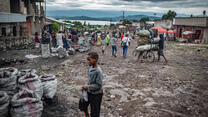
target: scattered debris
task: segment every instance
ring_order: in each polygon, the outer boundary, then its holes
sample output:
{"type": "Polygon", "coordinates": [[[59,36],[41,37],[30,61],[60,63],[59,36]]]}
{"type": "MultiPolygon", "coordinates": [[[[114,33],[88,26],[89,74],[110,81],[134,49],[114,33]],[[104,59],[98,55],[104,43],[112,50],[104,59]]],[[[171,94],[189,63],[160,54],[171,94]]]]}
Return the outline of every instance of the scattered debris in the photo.
{"type": "Polygon", "coordinates": [[[41,56],[37,55],[29,54],[30,55],[26,55],[25,58],[32,59],[39,58],[41,56]]]}

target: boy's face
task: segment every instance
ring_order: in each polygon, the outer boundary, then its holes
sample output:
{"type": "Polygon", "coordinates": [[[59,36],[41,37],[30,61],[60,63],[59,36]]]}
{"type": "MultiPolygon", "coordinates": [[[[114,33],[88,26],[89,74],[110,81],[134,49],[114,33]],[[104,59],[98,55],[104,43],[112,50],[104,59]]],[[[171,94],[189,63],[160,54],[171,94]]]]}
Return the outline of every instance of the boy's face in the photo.
{"type": "Polygon", "coordinates": [[[93,58],[92,59],[89,55],[87,58],[87,59],[89,66],[95,65],[97,62],[97,60],[93,58]]]}

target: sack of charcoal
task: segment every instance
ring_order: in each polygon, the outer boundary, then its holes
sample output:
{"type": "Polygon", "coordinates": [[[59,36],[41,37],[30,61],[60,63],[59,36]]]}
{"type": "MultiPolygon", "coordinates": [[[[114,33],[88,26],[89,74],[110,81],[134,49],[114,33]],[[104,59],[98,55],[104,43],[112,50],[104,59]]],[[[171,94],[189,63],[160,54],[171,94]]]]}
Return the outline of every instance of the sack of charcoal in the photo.
{"type": "Polygon", "coordinates": [[[30,74],[26,74],[26,75],[19,78],[18,83],[18,87],[20,90],[27,89],[31,90],[38,94],[39,97],[42,98],[43,92],[43,90],[41,82],[38,76],[38,75],[31,73],[30,74]]]}
{"type": "Polygon", "coordinates": [[[19,76],[20,74],[20,77],[25,75],[29,73],[37,74],[36,73],[38,72],[34,69],[22,69],[24,70],[20,70],[18,74],[19,76]]]}
{"type": "Polygon", "coordinates": [[[65,49],[64,48],[60,48],[58,51],[58,57],[61,59],[67,56],[67,53],[65,49]]]}
{"type": "Polygon", "coordinates": [[[145,37],[143,36],[149,37],[150,36],[150,32],[147,30],[141,30],[137,33],[138,36],[142,36],[145,37]]]}
{"type": "Polygon", "coordinates": [[[138,46],[145,45],[149,43],[149,38],[144,36],[142,36],[137,39],[137,44],[138,46]]]}
{"type": "Polygon", "coordinates": [[[51,99],[53,99],[54,95],[55,96],[57,89],[57,80],[55,75],[43,75],[39,77],[41,78],[40,79],[42,83],[43,91],[43,97],[51,99]]]}
{"type": "Polygon", "coordinates": [[[10,112],[12,117],[41,117],[43,109],[43,104],[40,98],[36,93],[32,91],[27,89],[24,89],[18,93],[14,95],[11,101],[11,108],[10,112]]]}
{"type": "Polygon", "coordinates": [[[9,97],[6,92],[0,91],[0,117],[8,117],[9,111],[9,105],[10,101],[9,103],[9,97]]]}
{"type": "Polygon", "coordinates": [[[17,76],[18,70],[16,68],[10,67],[8,68],[1,68],[0,71],[0,90],[3,91],[4,91],[11,97],[16,93],[16,89],[17,85],[16,86],[17,82],[17,76]]]}
{"type": "Polygon", "coordinates": [[[18,73],[17,78],[18,79],[21,77],[26,75],[27,74],[31,74],[29,73],[36,74],[38,72],[34,69],[22,69],[24,70],[20,70],[18,73]]]}

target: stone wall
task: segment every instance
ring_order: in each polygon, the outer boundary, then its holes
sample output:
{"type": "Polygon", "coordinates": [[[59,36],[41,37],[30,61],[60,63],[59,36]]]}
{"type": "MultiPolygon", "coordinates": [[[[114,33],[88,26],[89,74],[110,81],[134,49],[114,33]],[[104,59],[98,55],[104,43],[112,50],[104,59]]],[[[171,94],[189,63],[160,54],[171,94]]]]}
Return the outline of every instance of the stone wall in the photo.
{"type": "Polygon", "coordinates": [[[3,12],[10,13],[10,0],[0,0],[0,12],[3,12]]]}
{"type": "Polygon", "coordinates": [[[15,49],[24,49],[34,47],[33,38],[31,38],[27,36],[14,37],[10,36],[12,37],[0,37],[0,51],[10,50],[15,49]]]}
{"type": "Polygon", "coordinates": [[[34,45],[33,37],[32,39],[31,37],[27,35],[26,30],[28,28],[23,27],[23,23],[12,23],[10,24],[0,24],[0,32],[2,28],[2,27],[6,28],[7,31],[6,36],[4,36],[0,35],[0,51],[4,50],[17,49],[22,49],[30,47],[33,47],[34,45]],[[16,26],[16,34],[18,35],[14,36],[13,33],[13,27],[16,26]],[[20,34],[20,26],[22,26],[22,37],[20,34]]]}

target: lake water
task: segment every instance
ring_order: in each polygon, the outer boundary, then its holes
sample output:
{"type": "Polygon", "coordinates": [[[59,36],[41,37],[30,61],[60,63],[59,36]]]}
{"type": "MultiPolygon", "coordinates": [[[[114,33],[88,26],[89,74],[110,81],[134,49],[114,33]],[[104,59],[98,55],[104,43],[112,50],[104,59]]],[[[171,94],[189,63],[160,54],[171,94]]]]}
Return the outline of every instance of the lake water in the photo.
{"type": "Polygon", "coordinates": [[[87,26],[89,22],[90,25],[110,25],[110,23],[115,24],[119,22],[117,22],[103,21],[99,21],[87,20],[69,20],[72,21],[78,21],[82,23],[83,25],[85,21],[86,21],[87,26]]]}

